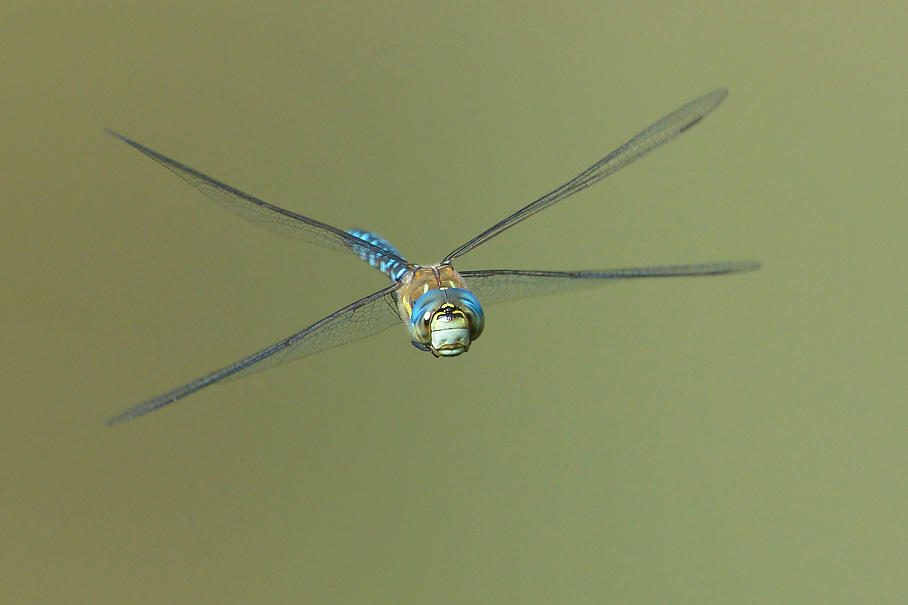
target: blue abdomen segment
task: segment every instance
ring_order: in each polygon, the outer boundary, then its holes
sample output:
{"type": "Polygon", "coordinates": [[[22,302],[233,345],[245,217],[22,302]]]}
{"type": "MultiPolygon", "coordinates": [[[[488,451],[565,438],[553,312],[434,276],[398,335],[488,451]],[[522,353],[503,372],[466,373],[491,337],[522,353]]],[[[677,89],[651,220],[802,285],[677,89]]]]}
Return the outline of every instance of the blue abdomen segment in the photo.
{"type": "MultiPolygon", "coordinates": [[[[360,249],[356,251],[358,255],[372,266],[378,269],[396,282],[400,280],[409,268],[406,265],[368,249],[360,249]]],[[[378,235],[374,233],[356,229],[351,229],[347,232],[354,236],[372,244],[401,258],[403,257],[389,242],[378,235]]]]}

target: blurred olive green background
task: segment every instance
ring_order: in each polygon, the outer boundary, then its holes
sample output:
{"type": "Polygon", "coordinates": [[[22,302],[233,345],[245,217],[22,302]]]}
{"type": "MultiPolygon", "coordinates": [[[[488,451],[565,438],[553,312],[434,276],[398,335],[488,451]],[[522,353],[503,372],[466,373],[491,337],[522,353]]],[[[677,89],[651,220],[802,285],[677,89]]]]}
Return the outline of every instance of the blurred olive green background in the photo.
{"type": "Polygon", "coordinates": [[[0,183],[0,368],[0,603],[567,603],[898,602],[908,593],[908,345],[906,341],[908,5],[891,3],[558,3],[535,8],[523,3],[155,3],[4,4],[0,11],[0,183]],[[461,260],[459,268],[581,269],[728,260],[761,259],[763,270],[742,276],[628,283],[488,308],[486,333],[467,356],[439,361],[413,348],[403,328],[204,392],[145,418],[109,430],[102,418],[270,344],[385,284],[384,277],[351,256],[309,247],[256,228],[223,211],[170,173],[102,131],[107,126],[265,200],[338,226],[374,228],[416,262],[432,262],[483,229],[578,173],[661,116],[719,85],[730,88],[729,99],[697,128],[614,177],[526,222],[461,260]]]}

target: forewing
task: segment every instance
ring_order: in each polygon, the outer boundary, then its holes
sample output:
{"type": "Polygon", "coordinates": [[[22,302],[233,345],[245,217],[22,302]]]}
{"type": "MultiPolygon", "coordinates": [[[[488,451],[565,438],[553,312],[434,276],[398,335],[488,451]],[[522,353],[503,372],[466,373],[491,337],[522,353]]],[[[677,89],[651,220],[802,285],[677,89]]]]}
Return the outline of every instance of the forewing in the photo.
{"type": "Polygon", "coordinates": [[[461,272],[470,291],[474,293],[482,305],[508,301],[594,286],[621,280],[664,277],[685,277],[719,275],[756,270],[761,266],[759,262],[747,261],[684,265],[658,266],[608,270],[576,271],[555,272],[551,271],[499,270],[467,271],[461,272]]]}
{"type": "Polygon", "coordinates": [[[341,309],[309,327],[248,357],[224,367],[108,418],[105,423],[109,425],[115,425],[141,416],[165,406],[206,387],[226,379],[238,378],[321,351],[373,335],[400,322],[392,294],[400,285],[394,284],[341,309]]]}

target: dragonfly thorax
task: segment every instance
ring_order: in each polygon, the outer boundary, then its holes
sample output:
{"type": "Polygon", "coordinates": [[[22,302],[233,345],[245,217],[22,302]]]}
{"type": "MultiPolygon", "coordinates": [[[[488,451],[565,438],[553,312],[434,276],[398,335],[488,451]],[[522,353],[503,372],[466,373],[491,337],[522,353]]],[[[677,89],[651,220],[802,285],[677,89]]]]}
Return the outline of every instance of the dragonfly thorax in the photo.
{"type": "Polygon", "coordinates": [[[476,297],[468,291],[460,288],[440,288],[430,290],[418,298],[412,310],[409,326],[414,345],[437,356],[455,356],[468,351],[471,343],[481,335],[484,327],[484,314],[476,297]]]}

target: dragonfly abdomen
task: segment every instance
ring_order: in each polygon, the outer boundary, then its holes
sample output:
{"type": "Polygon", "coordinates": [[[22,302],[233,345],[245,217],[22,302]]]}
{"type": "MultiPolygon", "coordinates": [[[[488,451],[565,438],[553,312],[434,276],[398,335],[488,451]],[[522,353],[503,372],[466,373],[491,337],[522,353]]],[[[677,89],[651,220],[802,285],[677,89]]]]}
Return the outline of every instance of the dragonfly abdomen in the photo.
{"type": "MultiPolygon", "coordinates": [[[[403,264],[396,260],[377,253],[372,249],[363,248],[354,250],[361,258],[396,282],[401,279],[408,269],[407,265],[403,264]]],[[[349,229],[348,233],[403,259],[403,257],[387,240],[374,233],[357,229],[349,229]]]]}

